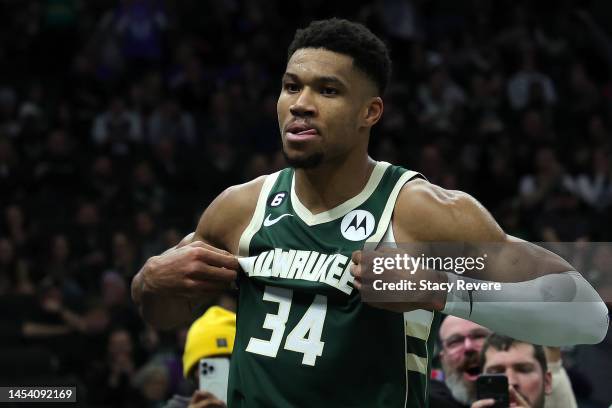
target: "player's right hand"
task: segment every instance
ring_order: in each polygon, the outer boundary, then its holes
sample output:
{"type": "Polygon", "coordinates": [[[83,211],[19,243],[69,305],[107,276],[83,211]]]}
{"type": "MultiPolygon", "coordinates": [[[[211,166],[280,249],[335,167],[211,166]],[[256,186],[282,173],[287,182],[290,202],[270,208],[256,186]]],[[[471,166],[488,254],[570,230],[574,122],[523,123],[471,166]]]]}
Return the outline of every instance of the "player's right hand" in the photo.
{"type": "Polygon", "coordinates": [[[237,272],[240,267],[236,257],[230,253],[200,241],[195,241],[185,245],[173,248],[158,256],[151,257],[146,263],[143,269],[143,278],[145,290],[158,294],[179,295],[197,298],[200,293],[228,289],[237,276],[237,272]]]}

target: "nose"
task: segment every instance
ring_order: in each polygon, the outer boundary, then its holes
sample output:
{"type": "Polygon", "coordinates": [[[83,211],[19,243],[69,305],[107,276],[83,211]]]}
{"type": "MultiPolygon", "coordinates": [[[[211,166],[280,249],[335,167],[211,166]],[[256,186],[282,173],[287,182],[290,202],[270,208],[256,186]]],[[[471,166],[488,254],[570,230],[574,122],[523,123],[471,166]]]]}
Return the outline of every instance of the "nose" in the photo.
{"type": "Polygon", "coordinates": [[[478,351],[477,344],[471,337],[467,336],[466,336],[464,340],[464,349],[467,351],[478,351]]]}
{"type": "Polygon", "coordinates": [[[305,86],[298,95],[295,101],[289,108],[291,114],[297,117],[311,117],[316,115],[316,107],[314,103],[314,98],[310,89],[305,86]]]}
{"type": "Polygon", "coordinates": [[[507,369],[505,373],[508,379],[508,383],[510,387],[511,386],[516,389],[518,389],[518,383],[517,378],[513,369],[507,369]]]}

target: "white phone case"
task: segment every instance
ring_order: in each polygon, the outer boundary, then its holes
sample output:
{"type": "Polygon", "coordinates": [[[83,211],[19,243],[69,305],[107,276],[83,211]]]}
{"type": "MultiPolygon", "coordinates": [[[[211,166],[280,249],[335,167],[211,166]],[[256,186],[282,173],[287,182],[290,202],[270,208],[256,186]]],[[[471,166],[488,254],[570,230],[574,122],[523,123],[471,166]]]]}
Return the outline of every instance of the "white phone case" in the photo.
{"type": "Polygon", "coordinates": [[[199,361],[199,389],[205,391],[212,393],[217,398],[227,404],[227,392],[229,375],[230,361],[227,357],[213,357],[211,358],[204,358],[199,361]]]}

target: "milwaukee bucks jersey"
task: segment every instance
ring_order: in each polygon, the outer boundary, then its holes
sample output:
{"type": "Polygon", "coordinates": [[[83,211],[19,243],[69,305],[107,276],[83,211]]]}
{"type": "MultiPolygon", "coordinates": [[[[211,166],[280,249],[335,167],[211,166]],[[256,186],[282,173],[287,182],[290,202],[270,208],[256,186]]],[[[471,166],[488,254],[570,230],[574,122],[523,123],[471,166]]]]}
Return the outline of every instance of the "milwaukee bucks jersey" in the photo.
{"type": "Polygon", "coordinates": [[[266,178],[250,223],[241,236],[239,248],[240,262],[245,273],[240,276],[237,331],[231,365],[228,396],[231,407],[426,407],[428,378],[433,347],[433,333],[437,332],[439,317],[435,312],[419,310],[402,314],[377,309],[362,303],[350,273],[351,253],[364,247],[365,242],[379,243],[385,239],[393,239],[390,223],[396,199],[402,186],[418,174],[383,162],[378,162],[362,192],[339,206],[320,214],[313,214],[297,199],[293,169],[285,169],[266,178]]]}

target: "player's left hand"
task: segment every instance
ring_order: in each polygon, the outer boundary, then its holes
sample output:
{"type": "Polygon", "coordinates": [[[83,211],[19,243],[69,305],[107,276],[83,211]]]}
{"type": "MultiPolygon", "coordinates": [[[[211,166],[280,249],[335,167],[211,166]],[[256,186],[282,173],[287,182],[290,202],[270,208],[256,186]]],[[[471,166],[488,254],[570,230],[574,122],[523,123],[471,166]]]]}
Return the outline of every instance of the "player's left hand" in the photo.
{"type": "MultiPolygon", "coordinates": [[[[376,297],[384,301],[366,302],[371,306],[382,309],[398,312],[406,312],[419,309],[432,310],[443,310],[446,300],[446,291],[421,289],[419,285],[420,281],[435,283],[446,283],[447,279],[445,274],[441,272],[422,269],[409,272],[403,269],[385,269],[384,274],[376,275],[364,267],[364,257],[362,251],[355,251],[352,255],[351,273],[354,278],[353,286],[363,294],[367,290],[369,299],[374,292],[373,285],[375,279],[381,279],[387,283],[398,283],[404,281],[413,282],[414,290],[391,291],[383,291],[376,293],[376,297]]],[[[398,250],[384,248],[375,251],[373,256],[387,257],[402,253],[398,250]]]]}

